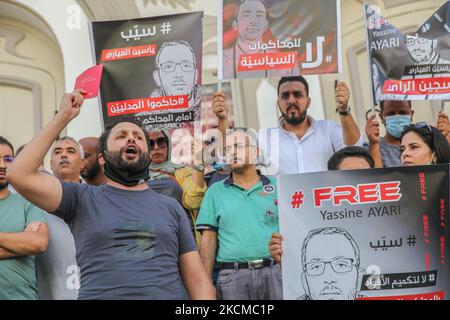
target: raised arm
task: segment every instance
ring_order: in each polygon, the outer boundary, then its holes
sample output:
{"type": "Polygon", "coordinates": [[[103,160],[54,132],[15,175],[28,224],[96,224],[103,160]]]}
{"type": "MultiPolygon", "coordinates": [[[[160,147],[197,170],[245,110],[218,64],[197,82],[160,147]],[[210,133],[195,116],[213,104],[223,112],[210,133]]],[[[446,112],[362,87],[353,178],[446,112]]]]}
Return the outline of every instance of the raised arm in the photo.
{"type": "MultiPolygon", "coordinates": [[[[346,114],[348,115],[340,115],[340,121],[342,126],[343,134],[343,140],[345,145],[350,146],[357,144],[361,137],[360,131],[351,113],[346,114]]],[[[344,82],[339,82],[336,87],[335,95],[336,101],[336,105],[339,111],[343,112],[347,110],[350,96],[350,92],[348,87],[344,82]]]]}
{"type": "Polygon", "coordinates": [[[39,167],[52,144],[56,140],[60,133],[69,123],[74,118],[79,114],[83,101],[83,97],[80,91],[75,92],[63,95],[59,111],[55,116],[33,140],[27,144],[21,153],[8,169],[7,174],[7,179],[16,190],[25,198],[35,205],[48,212],[53,212],[59,207],[62,197],[62,187],[60,181],[54,176],[38,171],[39,167]]]}
{"type": "MultiPolygon", "coordinates": [[[[213,97],[213,101],[212,105],[214,114],[218,117],[218,128],[222,138],[222,145],[225,149],[226,141],[226,133],[229,128],[228,113],[228,106],[226,105],[226,101],[225,96],[223,92],[216,92],[213,97]]],[[[225,154],[223,149],[221,154],[225,154]]]]}
{"type": "Polygon", "coordinates": [[[369,152],[374,160],[376,168],[383,168],[383,166],[380,145],[380,133],[379,124],[376,119],[376,115],[374,114],[369,117],[366,126],[365,130],[369,141],[369,152]]]}
{"type": "Polygon", "coordinates": [[[437,125],[436,127],[446,138],[449,143],[450,143],[450,124],[449,117],[446,113],[441,111],[438,115],[437,125]]]}

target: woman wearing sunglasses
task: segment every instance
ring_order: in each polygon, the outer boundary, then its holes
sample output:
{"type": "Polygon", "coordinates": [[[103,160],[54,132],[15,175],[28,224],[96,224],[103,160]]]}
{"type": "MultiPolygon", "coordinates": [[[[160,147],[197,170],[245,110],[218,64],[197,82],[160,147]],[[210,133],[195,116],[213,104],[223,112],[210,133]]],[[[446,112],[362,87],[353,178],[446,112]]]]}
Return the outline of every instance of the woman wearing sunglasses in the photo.
{"type": "Polygon", "coordinates": [[[447,140],[440,131],[424,122],[419,122],[419,123],[406,126],[401,137],[401,160],[402,166],[410,166],[435,164],[450,163],[450,146],[447,140]]]}
{"type": "Polygon", "coordinates": [[[150,155],[152,160],[149,168],[150,178],[149,186],[155,191],[171,197],[177,200],[183,207],[187,213],[191,225],[191,229],[198,244],[199,236],[195,230],[195,221],[202,201],[207,188],[204,178],[204,165],[199,165],[190,167],[183,164],[174,164],[171,160],[171,144],[168,135],[163,131],[152,131],[149,133],[150,139],[150,155]]]}

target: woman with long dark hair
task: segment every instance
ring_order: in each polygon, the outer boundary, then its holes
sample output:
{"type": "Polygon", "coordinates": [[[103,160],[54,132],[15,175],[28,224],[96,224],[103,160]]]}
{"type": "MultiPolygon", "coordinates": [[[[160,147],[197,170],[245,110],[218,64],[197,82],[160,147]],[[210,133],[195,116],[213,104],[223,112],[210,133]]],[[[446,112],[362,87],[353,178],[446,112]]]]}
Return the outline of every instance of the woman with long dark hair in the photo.
{"type": "Polygon", "coordinates": [[[426,165],[435,164],[450,163],[450,146],[447,140],[441,132],[436,128],[424,122],[421,122],[409,125],[404,130],[401,137],[401,160],[402,166],[426,165]]]}

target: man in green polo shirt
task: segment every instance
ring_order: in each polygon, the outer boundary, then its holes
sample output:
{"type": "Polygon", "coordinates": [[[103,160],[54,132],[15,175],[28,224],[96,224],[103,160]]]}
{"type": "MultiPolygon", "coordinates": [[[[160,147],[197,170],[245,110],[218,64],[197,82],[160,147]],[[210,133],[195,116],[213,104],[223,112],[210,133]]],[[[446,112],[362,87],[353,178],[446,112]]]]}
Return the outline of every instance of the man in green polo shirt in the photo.
{"type": "Polygon", "coordinates": [[[279,228],[276,185],[275,181],[259,174],[256,167],[256,161],[258,154],[257,139],[245,129],[236,129],[228,133],[226,141],[226,155],[232,171],[229,178],[215,184],[208,190],[202,203],[197,223],[197,229],[202,232],[200,247],[200,254],[206,270],[211,274],[216,257],[217,248],[217,260],[220,270],[216,286],[218,299],[227,299],[258,300],[282,299],[282,283],[281,272],[278,265],[271,259],[267,244],[273,232],[277,232],[279,228]]]}
{"type": "Polygon", "coordinates": [[[7,140],[0,136],[0,300],[35,300],[38,298],[34,254],[44,252],[47,248],[49,237],[47,224],[45,222],[45,212],[31,204],[18,194],[12,194],[8,189],[8,183],[6,179],[6,172],[9,165],[14,159],[14,152],[12,144],[7,140]]]}

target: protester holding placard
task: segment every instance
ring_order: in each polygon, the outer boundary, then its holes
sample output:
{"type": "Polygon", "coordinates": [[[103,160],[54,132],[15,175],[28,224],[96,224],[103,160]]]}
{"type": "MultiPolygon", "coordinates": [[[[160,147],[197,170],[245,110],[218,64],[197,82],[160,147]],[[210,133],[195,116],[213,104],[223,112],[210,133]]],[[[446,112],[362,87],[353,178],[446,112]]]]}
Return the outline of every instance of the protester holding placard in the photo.
{"type": "Polygon", "coordinates": [[[362,146],[362,135],[352,115],[349,105],[350,92],[348,86],[341,82],[337,84],[335,91],[336,111],[339,115],[342,127],[330,120],[316,120],[306,114],[311,103],[309,95],[309,85],[302,76],[281,78],[278,85],[278,98],[277,105],[282,115],[278,128],[269,129],[267,134],[262,134],[263,138],[273,134],[279,137],[279,144],[275,145],[269,140],[262,139],[261,144],[264,151],[270,151],[271,160],[279,164],[278,175],[319,171],[325,171],[328,160],[334,152],[347,146],[356,145],[362,146]],[[275,151],[278,146],[279,152],[275,151]],[[279,159],[275,159],[278,154],[279,159]]]}
{"type": "Polygon", "coordinates": [[[376,119],[376,115],[371,115],[367,121],[365,130],[369,141],[367,148],[376,162],[376,167],[397,167],[401,166],[400,155],[400,142],[402,132],[405,126],[411,124],[414,113],[412,109],[410,101],[397,101],[390,100],[386,101],[380,101],[380,116],[382,124],[386,127],[386,134],[384,137],[380,137],[379,123],[376,119]]]}
{"type": "MultiPolygon", "coordinates": [[[[278,128],[266,129],[261,130],[259,134],[259,140],[263,155],[263,164],[268,175],[279,175],[327,170],[327,161],[334,152],[347,146],[356,145],[362,146],[363,139],[359,129],[352,115],[349,105],[350,92],[346,84],[341,82],[337,84],[335,93],[336,105],[336,111],[339,115],[342,127],[330,120],[316,120],[306,114],[311,103],[309,95],[309,85],[305,78],[301,76],[281,78],[278,84],[278,96],[277,105],[282,115],[280,119],[278,128]]],[[[220,110],[220,113],[226,112],[227,108],[224,97],[222,93],[216,93],[213,102],[213,110],[220,110]]],[[[219,116],[219,127],[227,128],[227,116],[219,116]]]]}
{"type": "Polygon", "coordinates": [[[133,120],[122,121],[107,128],[100,138],[101,164],[105,166],[105,173],[109,182],[99,187],[82,184],[61,182],[53,176],[36,171],[52,142],[69,123],[79,115],[84,100],[79,90],[63,96],[59,111],[51,121],[24,149],[11,168],[8,178],[18,192],[46,211],[58,215],[72,225],[81,275],[80,299],[185,299],[185,286],[191,299],[215,299],[214,289],[203,268],[185,212],[178,203],[171,198],[158,194],[151,190],[146,182],[149,178],[148,167],[150,163],[149,150],[150,140],[140,124],[133,120]]]}
{"type": "MultiPolygon", "coordinates": [[[[411,101],[397,101],[389,100],[387,101],[380,101],[380,109],[381,107],[380,117],[383,124],[386,128],[386,136],[380,137],[379,125],[375,115],[371,115],[368,120],[365,129],[369,142],[367,147],[375,161],[378,168],[385,167],[398,167],[402,165],[401,159],[400,146],[403,129],[411,124],[414,112],[411,108],[411,101]]],[[[438,120],[437,127],[442,134],[447,137],[449,136],[450,123],[448,116],[445,112],[438,113],[438,120]]]]}

